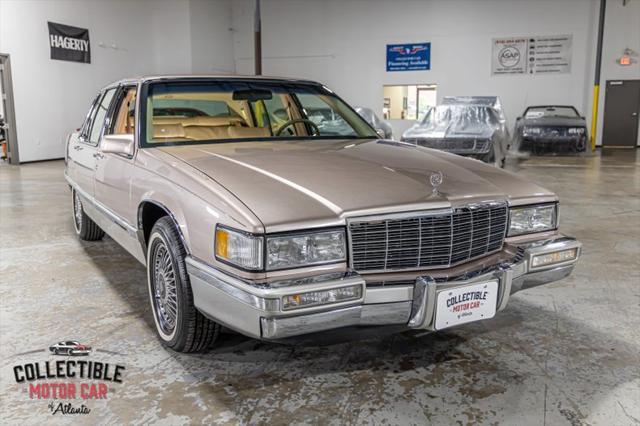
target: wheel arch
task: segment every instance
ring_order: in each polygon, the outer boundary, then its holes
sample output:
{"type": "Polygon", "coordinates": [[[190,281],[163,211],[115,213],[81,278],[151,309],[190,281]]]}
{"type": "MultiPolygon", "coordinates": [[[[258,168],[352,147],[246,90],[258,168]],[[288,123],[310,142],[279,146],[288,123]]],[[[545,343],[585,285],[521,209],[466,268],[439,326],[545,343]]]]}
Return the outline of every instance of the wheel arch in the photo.
{"type": "Polygon", "coordinates": [[[137,219],[137,230],[138,238],[142,247],[145,258],[147,251],[147,244],[154,224],[162,217],[169,217],[173,223],[179,235],[187,254],[190,255],[190,249],[186,239],[182,231],[179,220],[175,213],[161,202],[156,200],[148,199],[144,199],[138,204],[137,219]]]}

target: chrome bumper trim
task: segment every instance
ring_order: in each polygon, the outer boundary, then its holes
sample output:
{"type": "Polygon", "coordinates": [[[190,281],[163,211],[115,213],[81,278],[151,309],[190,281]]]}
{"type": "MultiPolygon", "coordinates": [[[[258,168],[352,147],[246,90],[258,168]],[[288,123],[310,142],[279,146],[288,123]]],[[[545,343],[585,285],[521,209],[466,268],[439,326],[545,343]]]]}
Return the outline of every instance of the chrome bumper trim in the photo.
{"type": "Polygon", "coordinates": [[[550,239],[520,246],[524,252],[522,256],[516,256],[515,261],[498,264],[478,275],[468,279],[454,280],[436,284],[434,279],[427,276],[419,277],[416,281],[412,306],[411,319],[407,325],[411,328],[420,328],[434,330],[436,306],[436,289],[461,287],[475,283],[497,279],[499,284],[496,306],[496,311],[500,311],[506,308],[511,295],[521,290],[559,280],[570,274],[580,255],[581,243],[573,238],[562,236],[556,236],[550,239]],[[531,270],[531,259],[536,255],[565,250],[574,248],[578,250],[576,259],[561,263],[531,270]]]}
{"type": "Polygon", "coordinates": [[[255,284],[230,276],[191,257],[187,258],[187,269],[190,276],[196,307],[208,317],[248,336],[266,339],[277,339],[349,326],[372,325],[405,325],[410,328],[434,330],[436,309],[436,295],[438,290],[460,287],[478,282],[499,279],[497,311],[503,310],[507,306],[510,296],[518,291],[562,279],[570,274],[577,260],[534,270],[529,269],[532,256],[576,247],[580,256],[580,243],[571,237],[555,236],[547,240],[521,245],[519,254],[510,261],[461,277],[444,280],[425,276],[419,277],[413,287],[404,286],[396,288],[366,288],[364,279],[357,274],[349,273],[339,276],[331,274],[311,278],[307,280],[297,280],[271,287],[267,284],[255,284]],[[359,300],[287,311],[282,310],[282,299],[283,295],[341,287],[350,285],[363,285],[363,297],[359,300]]]}
{"type": "Polygon", "coordinates": [[[316,314],[287,318],[261,318],[262,337],[269,339],[289,337],[299,335],[317,332],[324,330],[359,324],[362,306],[353,306],[355,307],[344,308],[316,314]]]}
{"type": "Polygon", "coordinates": [[[399,325],[406,324],[411,310],[411,301],[403,302],[368,305],[363,305],[307,315],[285,318],[261,318],[262,337],[266,339],[279,339],[350,326],[377,325],[399,325]]]}

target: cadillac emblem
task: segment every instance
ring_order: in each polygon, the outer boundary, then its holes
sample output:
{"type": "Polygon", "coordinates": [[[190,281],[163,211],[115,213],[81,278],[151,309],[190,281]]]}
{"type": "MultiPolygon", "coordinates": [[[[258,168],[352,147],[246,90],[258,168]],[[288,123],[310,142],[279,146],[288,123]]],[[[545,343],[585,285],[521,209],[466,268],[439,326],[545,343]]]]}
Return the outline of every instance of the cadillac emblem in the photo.
{"type": "Polygon", "coordinates": [[[440,170],[436,172],[432,172],[429,179],[431,185],[433,189],[433,194],[435,195],[439,194],[439,190],[438,189],[441,184],[442,184],[443,180],[443,174],[440,170]]]}

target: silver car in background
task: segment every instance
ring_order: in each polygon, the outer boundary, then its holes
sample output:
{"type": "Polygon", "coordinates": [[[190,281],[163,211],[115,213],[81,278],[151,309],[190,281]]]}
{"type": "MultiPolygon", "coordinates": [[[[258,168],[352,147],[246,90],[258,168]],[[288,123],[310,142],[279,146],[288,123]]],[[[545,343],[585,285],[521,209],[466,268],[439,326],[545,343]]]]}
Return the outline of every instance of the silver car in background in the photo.
{"type": "Polygon", "coordinates": [[[354,110],[372,126],[380,136],[386,139],[393,139],[393,129],[389,123],[379,118],[374,112],[371,108],[356,106],[355,105],[354,110]]]}
{"type": "Polygon", "coordinates": [[[474,158],[501,167],[503,167],[510,139],[505,116],[498,97],[490,96],[456,96],[454,97],[444,97],[441,104],[429,110],[422,120],[405,132],[400,140],[422,146],[474,158]]]}

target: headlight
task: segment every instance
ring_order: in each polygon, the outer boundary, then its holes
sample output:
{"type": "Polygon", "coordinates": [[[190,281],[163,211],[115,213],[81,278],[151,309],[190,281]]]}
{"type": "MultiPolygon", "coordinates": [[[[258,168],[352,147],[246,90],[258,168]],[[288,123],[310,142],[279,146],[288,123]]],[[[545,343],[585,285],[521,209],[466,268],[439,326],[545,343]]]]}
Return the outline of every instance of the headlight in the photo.
{"type": "Polygon", "coordinates": [[[338,230],[324,231],[301,234],[267,236],[267,261],[266,270],[274,270],[299,267],[338,262],[346,260],[346,246],[345,232],[342,228],[338,230]]]}
{"type": "Polygon", "coordinates": [[[539,134],[541,131],[542,130],[538,127],[524,127],[523,132],[525,134],[539,134]]]}
{"type": "Polygon", "coordinates": [[[568,131],[569,134],[583,134],[585,131],[585,129],[583,128],[569,128],[568,131]]]}
{"type": "Polygon", "coordinates": [[[557,204],[545,204],[545,205],[518,207],[514,207],[510,209],[510,219],[508,236],[512,236],[531,233],[547,231],[556,229],[557,225],[557,204]]]}
{"type": "Polygon", "coordinates": [[[263,270],[263,239],[262,237],[236,231],[226,228],[217,226],[215,236],[215,254],[218,259],[232,264],[243,269],[254,270],[263,270]]]}

